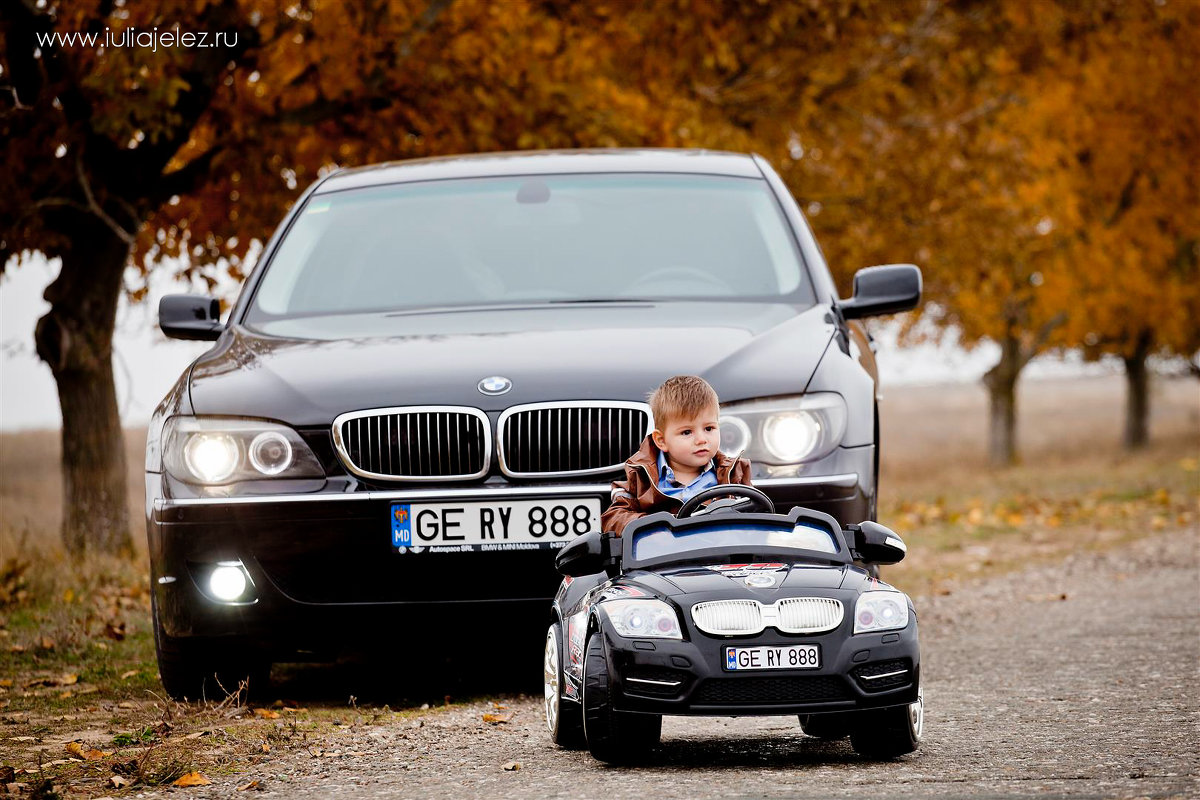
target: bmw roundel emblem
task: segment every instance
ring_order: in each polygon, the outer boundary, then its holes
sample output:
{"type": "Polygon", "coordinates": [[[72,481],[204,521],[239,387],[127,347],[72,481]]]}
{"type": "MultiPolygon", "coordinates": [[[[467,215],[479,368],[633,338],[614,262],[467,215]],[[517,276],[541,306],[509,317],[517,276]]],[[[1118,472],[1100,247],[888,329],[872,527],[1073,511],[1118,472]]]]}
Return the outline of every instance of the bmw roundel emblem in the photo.
{"type": "Polygon", "coordinates": [[[512,381],[502,376],[490,376],[481,380],[478,385],[478,390],[485,395],[500,395],[506,393],[512,388],[512,381]]]}
{"type": "Polygon", "coordinates": [[[746,577],[744,581],[748,586],[758,588],[770,587],[775,585],[776,581],[775,577],[769,574],[755,573],[746,577]]]}

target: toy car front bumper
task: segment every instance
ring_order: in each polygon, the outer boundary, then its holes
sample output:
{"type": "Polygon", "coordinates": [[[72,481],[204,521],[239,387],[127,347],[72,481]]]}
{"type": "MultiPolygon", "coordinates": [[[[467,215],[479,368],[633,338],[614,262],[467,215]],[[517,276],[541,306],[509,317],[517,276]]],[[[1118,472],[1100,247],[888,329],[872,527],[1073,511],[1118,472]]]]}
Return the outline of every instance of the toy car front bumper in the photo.
{"type": "Polygon", "coordinates": [[[799,639],[769,632],[757,637],[751,642],[703,637],[688,641],[666,640],[634,640],[606,633],[614,707],[620,710],[675,715],[744,715],[809,714],[863,710],[909,704],[918,698],[920,655],[915,617],[905,630],[848,636],[841,632],[799,639]],[[729,671],[724,668],[726,646],[794,645],[815,643],[821,651],[820,668],[729,671]]]}

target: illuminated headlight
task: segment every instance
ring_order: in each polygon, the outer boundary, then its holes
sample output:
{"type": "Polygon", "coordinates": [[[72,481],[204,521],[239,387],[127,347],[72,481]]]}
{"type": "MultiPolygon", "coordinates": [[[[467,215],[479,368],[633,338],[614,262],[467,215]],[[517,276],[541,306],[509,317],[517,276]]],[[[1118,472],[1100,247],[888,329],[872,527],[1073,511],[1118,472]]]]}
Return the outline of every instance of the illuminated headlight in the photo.
{"type": "Polygon", "coordinates": [[[242,598],[248,586],[248,580],[245,572],[240,563],[221,563],[211,573],[209,577],[209,590],[213,597],[221,601],[232,602],[242,598]]]}
{"type": "Polygon", "coordinates": [[[836,393],[814,393],[806,395],[780,397],[726,404],[721,407],[722,450],[731,454],[740,452],[753,461],[771,465],[797,464],[822,458],[832,452],[841,442],[846,429],[847,411],[844,399],[836,393]]]}
{"type": "Polygon", "coordinates": [[[324,477],[324,471],[311,450],[295,430],[282,424],[262,421],[208,417],[180,417],[169,418],[164,428],[162,439],[163,465],[167,472],[188,483],[214,485],[268,478],[324,477]]]}
{"type": "Polygon", "coordinates": [[[677,615],[673,607],[662,601],[651,599],[620,599],[603,603],[600,607],[607,615],[616,633],[624,637],[637,638],[660,638],[683,639],[677,615]]]}
{"type": "Polygon", "coordinates": [[[856,603],[854,630],[854,634],[907,628],[909,618],[907,596],[897,591],[868,591],[860,595],[856,603]]]}

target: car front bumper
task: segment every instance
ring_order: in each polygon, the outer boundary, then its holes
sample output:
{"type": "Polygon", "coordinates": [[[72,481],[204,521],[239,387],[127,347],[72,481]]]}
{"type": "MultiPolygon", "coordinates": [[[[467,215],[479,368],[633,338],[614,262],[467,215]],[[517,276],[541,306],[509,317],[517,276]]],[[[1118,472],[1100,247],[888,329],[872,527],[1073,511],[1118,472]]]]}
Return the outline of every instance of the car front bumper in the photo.
{"type": "Polygon", "coordinates": [[[699,636],[692,640],[631,640],[607,632],[605,636],[614,708],[626,711],[674,715],[766,715],[844,712],[905,705],[917,699],[921,664],[915,616],[905,630],[847,636],[838,630],[825,635],[794,637],[767,631],[750,641],[699,636]],[[775,669],[730,672],[723,668],[725,646],[817,644],[821,653],[820,669],[775,669]]]}
{"type": "MultiPolygon", "coordinates": [[[[340,650],[361,641],[361,632],[394,631],[406,641],[447,639],[466,630],[502,630],[524,625],[541,637],[546,610],[561,579],[552,565],[556,550],[400,553],[391,545],[390,508],[396,502],[464,502],[512,499],[594,497],[608,504],[610,484],[577,484],[428,488],[405,490],[175,498],[163,496],[161,475],[147,474],[147,533],[155,598],[163,631],[171,637],[237,638],[283,659],[293,652],[340,650]],[[206,574],[218,563],[242,565],[252,587],[242,602],[220,602],[207,589],[206,574]]],[[[820,509],[832,503],[866,507],[864,489],[855,473],[767,481],[764,489],[782,507],[803,504],[820,509]]]]}

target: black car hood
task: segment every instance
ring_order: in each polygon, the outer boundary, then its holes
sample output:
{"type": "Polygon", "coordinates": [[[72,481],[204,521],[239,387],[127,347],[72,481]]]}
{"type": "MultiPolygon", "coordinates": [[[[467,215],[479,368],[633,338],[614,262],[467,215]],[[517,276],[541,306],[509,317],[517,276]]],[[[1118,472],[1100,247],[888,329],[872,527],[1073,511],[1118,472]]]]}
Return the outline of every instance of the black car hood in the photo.
{"type": "Polygon", "coordinates": [[[850,566],[824,566],[805,564],[760,563],[745,565],[694,565],[670,567],[652,571],[638,571],[628,574],[627,580],[637,583],[658,594],[669,597],[683,594],[704,595],[731,591],[770,602],[769,596],[779,591],[836,589],[841,588],[850,566]]]}
{"type": "Polygon", "coordinates": [[[196,360],[190,379],[191,400],[196,414],[231,415],[280,419],[296,426],[328,426],[337,415],[351,410],[406,405],[469,405],[493,412],[526,402],[554,400],[641,399],[668,375],[685,373],[702,375],[712,383],[724,401],[799,392],[807,385],[836,329],[828,308],[820,305],[801,310],[785,304],[711,302],[627,303],[582,306],[544,306],[347,318],[320,318],[273,328],[276,335],[265,335],[237,326],[226,332],[216,347],[196,360]],[[500,397],[487,397],[477,390],[478,381],[493,374],[509,378],[514,388],[500,397]]]}

